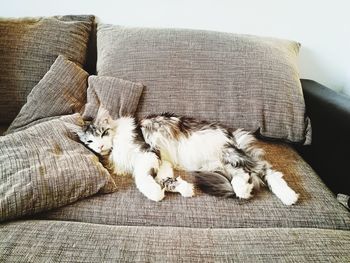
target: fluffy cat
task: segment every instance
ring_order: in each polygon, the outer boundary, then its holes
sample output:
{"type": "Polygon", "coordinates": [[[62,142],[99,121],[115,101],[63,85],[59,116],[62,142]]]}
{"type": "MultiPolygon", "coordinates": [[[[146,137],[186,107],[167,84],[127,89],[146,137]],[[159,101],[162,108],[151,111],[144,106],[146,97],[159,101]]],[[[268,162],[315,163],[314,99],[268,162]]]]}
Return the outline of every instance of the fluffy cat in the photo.
{"type": "Polygon", "coordinates": [[[98,154],[110,154],[110,159],[115,166],[117,173],[133,173],[136,185],[141,192],[152,200],[159,201],[164,197],[164,190],[178,191],[185,196],[193,196],[193,186],[179,178],[173,178],[173,168],[190,172],[195,172],[196,180],[195,184],[206,193],[218,196],[231,197],[236,196],[242,199],[249,199],[252,195],[252,191],[267,183],[271,191],[286,205],[293,205],[298,199],[298,195],[287,185],[280,172],[273,170],[268,162],[263,159],[263,151],[253,145],[255,139],[253,135],[240,129],[233,131],[217,123],[211,123],[186,117],[180,117],[167,113],[149,116],[141,120],[138,126],[134,118],[121,118],[113,121],[106,110],[102,110],[93,125],[88,126],[85,132],[79,135],[81,141],[98,154]],[[156,174],[152,177],[152,172],[156,174]]]}
{"type": "Polygon", "coordinates": [[[263,150],[253,145],[255,141],[255,137],[248,132],[241,129],[233,130],[227,128],[217,123],[211,123],[187,117],[179,117],[173,114],[166,113],[159,115],[151,115],[141,120],[140,124],[142,132],[146,142],[154,149],[160,151],[161,159],[171,163],[174,168],[187,171],[197,171],[196,179],[196,185],[202,190],[210,194],[218,196],[231,197],[236,196],[243,199],[249,199],[252,195],[253,188],[257,189],[262,185],[266,184],[273,193],[286,205],[291,205],[296,203],[298,199],[298,195],[287,184],[283,178],[283,174],[272,169],[270,164],[263,159],[263,150]]]}
{"type": "Polygon", "coordinates": [[[77,133],[81,141],[89,148],[97,154],[109,160],[110,167],[116,175],[129,174],[133,176],[135,181],[136,187],[148,198],[154,201],[161,201],[164,197],[164,191],[178,192],[185,197],[190,197],[194,195],[193,185],[183,180],[179,177],[175,178],[171,165],[168,161],[161,162],[159,152],[155,149],[150,147],[145,141],[140,128],[134,118],[130,117],[124,117],[113,120],[105,109],[100,108],[96,118],[93,123],[87,122],[83,132],[77,133]]]}

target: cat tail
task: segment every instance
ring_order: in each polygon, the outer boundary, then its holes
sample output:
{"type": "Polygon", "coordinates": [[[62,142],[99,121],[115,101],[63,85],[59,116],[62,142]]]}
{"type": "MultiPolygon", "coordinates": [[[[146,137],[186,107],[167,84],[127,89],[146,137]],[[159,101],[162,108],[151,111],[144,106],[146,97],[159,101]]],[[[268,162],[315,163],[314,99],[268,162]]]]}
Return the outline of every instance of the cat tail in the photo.
{"type": "Polygon", "coordinates": [[[195,182],[194,182],[196,186],[197,187],[203,192],[210,195],[221,197],[231,198],[235,197],[235,193],[233,189],[232,185],[230,181],[226,176],[219,172],[194,172],[195,182]]]}
{"type": "Polygon", "coordinates": [[[264,154],[264,150],[256,146],[255,147],[256,140],[255,136],[250,132],[246,131],[242,129],[238,129],[234,131],[233,130],[232,134],[236,143],[236,145],[239,149],[243,150],[250,156],[255,159],[261,159],[264,154]]]}

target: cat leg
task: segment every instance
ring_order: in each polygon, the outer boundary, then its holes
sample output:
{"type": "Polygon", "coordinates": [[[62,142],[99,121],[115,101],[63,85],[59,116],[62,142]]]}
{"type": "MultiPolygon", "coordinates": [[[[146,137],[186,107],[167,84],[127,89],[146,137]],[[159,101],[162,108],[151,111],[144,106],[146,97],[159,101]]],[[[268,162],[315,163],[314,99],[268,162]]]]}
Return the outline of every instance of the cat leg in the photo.
{"type": "Polygon", "coordinates": [[[194,188],[193,184],[187,182],[180,177],[179,176],[175,178],[174,175],[173,168],[170,162],[166,161],[162,161],[162,162],[159,169],[157,174],[156,181],[160,183],[160,185],[164,186],[165,190],[171,192],[179,192],[182,196],[186,197],[190,197],[194,196],[194,188]]]}
{"type": "Polygon", "coordinates": [[[235,193],[238,198],[249,199],[252,195],[252,191],[254,187],[254,183],[251,183],[251,178],[250,174],[246,171],[254,165],[251,157],[247,155],[243,150],[237,149],[233,144],[229,144],[224,146],[221,159],[222,164],[224,168],[225,172],[230,179],[231,180],[231,184],[235,193]]]}
{"type": "Polygon", "coordinates": [[[241,168],[235,168],[230,165],[226,165],[225,169],[228,174],[232,177],[231,182],[231,183],[233,190],[238,198],[244,199],[248,199],[252,197],[252,191],[254,187],[253,183],[249,183],[250,179],[250,175],[241,168]]]}
{"type": "Polygon", "coordinates": [[[267,169],[265,179],[271,191],[286,205],[292,205],[296,203],[298,199],[299,195],[293,190],[291,189],[283,178],[282,179],[283,175],[281,172],[276,171],[272,169],[267,169]]]}
{"type": "Polygon", "coordinates": [[[146,152],[141,154],[137,159],[135,166],[134,173],[134,177],[136,186],[139,190],[142,193],[151,200],[156,201],[161,201],[164,197],[164,191],[154,178],[159,168],[159,159],[154,153],[150,152],[146,152]]]}

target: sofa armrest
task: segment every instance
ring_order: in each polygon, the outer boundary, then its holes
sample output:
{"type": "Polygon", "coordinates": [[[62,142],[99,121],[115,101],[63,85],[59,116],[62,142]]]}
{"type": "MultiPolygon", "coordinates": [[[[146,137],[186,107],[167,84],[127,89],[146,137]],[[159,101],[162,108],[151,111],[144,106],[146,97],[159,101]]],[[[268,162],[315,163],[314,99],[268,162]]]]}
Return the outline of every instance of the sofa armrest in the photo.
{"type": "Polygon", "coordinates": [[[309,80],[301,80],[305,99],[307,115],[310,116],[312,128],[312,144],[309,146],[298,146],[297,149],[302,156],[313,168],[319,175],[327,185],[335,194],[342,193],[349,195],[350,189],[349,185],[346,183],[350,178],[349,162],[350,150],[350,98],[344,95],[339,94],[332,90],[323,86],[315,81],[309,80]]]}

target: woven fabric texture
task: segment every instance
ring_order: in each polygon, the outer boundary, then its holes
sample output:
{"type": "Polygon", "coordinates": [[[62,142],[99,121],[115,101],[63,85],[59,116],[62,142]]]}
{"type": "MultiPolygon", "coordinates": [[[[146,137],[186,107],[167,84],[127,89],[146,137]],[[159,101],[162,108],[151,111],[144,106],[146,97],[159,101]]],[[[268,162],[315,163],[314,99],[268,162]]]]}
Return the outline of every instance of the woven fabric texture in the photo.
{"type": "Polygon", "coordinates": [[[237,199],[223,199],[210,196],[197,192],[197,196],[190,198],[185,198],[177,194],[167,193],[165,199],[160,202],[154,202],[149,200],[140,193],[135,186],[131,177],[121,176],[114,178],[119,191],[106,195],[99,195],[79,201],[75,203],[38,216],[41,219],[64,220],[114,225],[191,227],[189,228],[257,228],[282,227],[291,228],[295,227],[312,228],[321,228],[350,230],[350,213],[335,199],[333,195],[314,172],[293,149],[286,145],[269,143],[260,143],[266,153],[266,159],[272,164],[275,169],[284,173],[284,178],[295,191],[300,194],[300,199],[296,205],[290,206],[283,205],[279,199],[266,189],[257,192],[250,201],[241,201],[237,199]]]}
{"type": "Polygon", "coordinates": [[[75,135],[84,124],[83,119],[79,113],[60,117],[61,115],[79,111],[86,101],[86,87],[88,81],[88,103],[85,109],[92,113],[96,113],[101,103],[107,105],[116,118],[122,115],[134,115],[143,89],[143,85],[109,77],[88,77],[87,73],[75,64],[67,60],[63,56],[59,56],[49,71],[29,95],[27,102],[9,129],[9,134],[0,138],[0,181],[5,183],[0,186],[0,221],[11,219],[59,207],[99,192],[108,193],[117,190],[113,179],[108,172],[102,165],[97,157],[80,143],[75,135]]]}
{"type": "Polygon", "coordinates": [[[100,225],[53,221],[21,221],[0,225],[0,261],[9,262],[109,262],[270,262],[349,262],[350,231],[314,229],[290,229],[286,228],[270,229],[194,229],[188,228],[116,226],[100,225]]]}
{"type": "Polygon", "coordinates": [[[311,127],[308,119],[305,115],[305,106],[297,66],[297,57],[299,49],[299,44],[292,41],[245,35],[196,30],[174,29],[136,28],[102,24],[98,26],[97,37],[98,56],[97,61],[97,73],[101,76],[111,76],[143,83],[146,87],[141,99],[137,115],[138,117],[157,112],[172,112],[182,115],[187,115],[210,121],[218,121],[234,128],[243,128],[253,131],[258,130],[265,137],[275,138],[293,142],[302,142],[309,145],[311,138],[311,127]]]}
{"type": "Polygon", "coordinates": [[[88,73],[74,63],[67,60],[64,56],[60,55],[57,58],[50,69],[33,89],[28,96],[26,104],[22,108],[19,113],[11,124],[7,132],[10,133],[27,128],[27,126],[36,123],[45,118],[66,115],[78,112],[82,108],[86,101],[86,94],[88,73]]]}
{"type": "Polygon", "coordinates": [[[115,119],[124,116],[133,116],[137,109],[138,103],[142,93],[143,89],[143,85],[139,83],[135,83],[117,78],[111,77],[90,76],[88,79],[88,83],[89,87],[87,93],[87,103],[83,114],[83,118],[96,117],[99,107],[102,106],[109,111],[110,115],[115,119]]]}
{"type": "Polygon", "coordinates": [[[21,107],[25,104],[27,96],[48,70],[59,54],[61,54],[81,66],[85,65],[89,37],[94,19],[94,16],[77,16],[62,16],[33,18],[13,19],[0,19],[0,62],[1,66],[0,77],[0,123],[9,124],[15,117],[18,113],[21,107]]]}
{"type": "Polygon", "coordinates": [[[108,172],[99,161],[97,157],[79,142],[74,134],[83,123],[79,113],[35,125],[23,131],[19,131],[9,135],[0,137],[0,221],[12,219],[59,207],[96,193],[110,183],[114,183],[108,172]]]}

